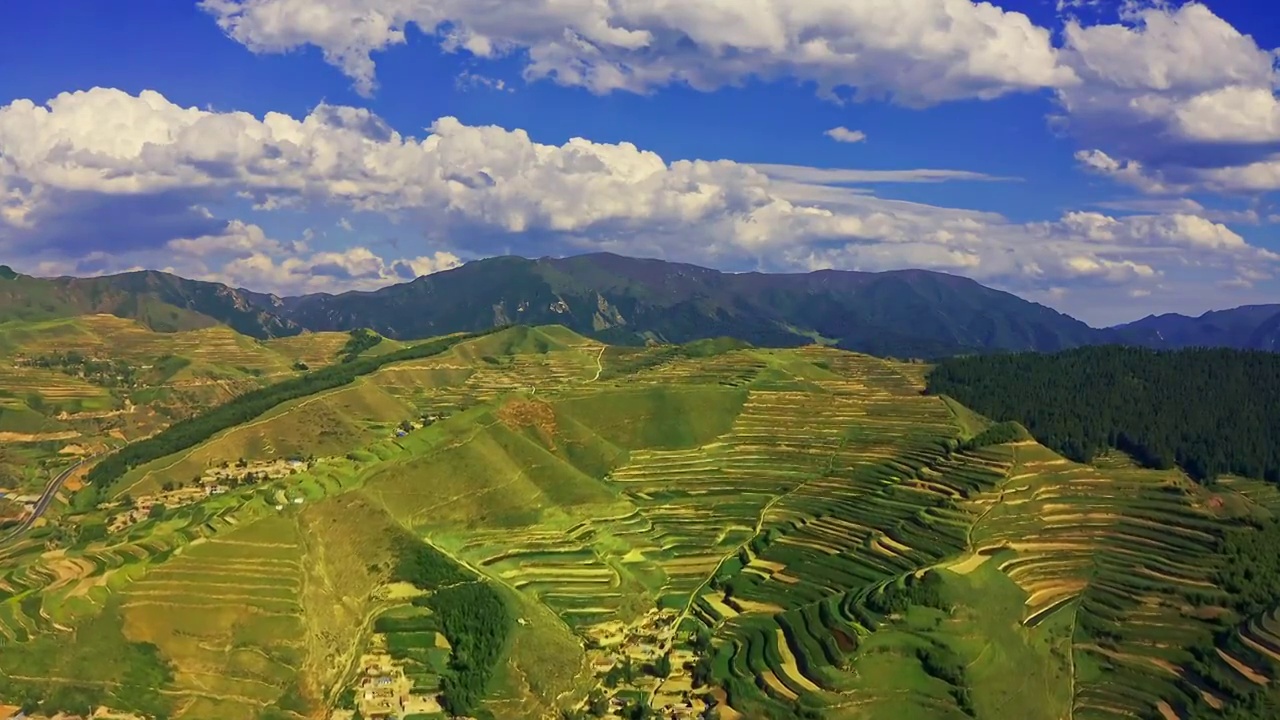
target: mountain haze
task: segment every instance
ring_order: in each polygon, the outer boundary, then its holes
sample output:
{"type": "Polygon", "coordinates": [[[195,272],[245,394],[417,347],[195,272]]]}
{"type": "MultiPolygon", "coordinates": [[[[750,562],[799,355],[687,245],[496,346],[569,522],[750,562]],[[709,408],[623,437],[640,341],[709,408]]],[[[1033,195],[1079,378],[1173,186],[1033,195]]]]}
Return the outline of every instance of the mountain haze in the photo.
{"type": "Polygon", "coordinates": [[[1152,316],[1114,328],[1118,341],[1128,344],[1161,349],[1175,349],[1191,347],[1226,347],[1238,349],[1274,351],[1280,349],[1280,304],[1242,306],[1234,309],[1207,312],[1197,317],[1190,317],[1174,313],[1152,316]]]}

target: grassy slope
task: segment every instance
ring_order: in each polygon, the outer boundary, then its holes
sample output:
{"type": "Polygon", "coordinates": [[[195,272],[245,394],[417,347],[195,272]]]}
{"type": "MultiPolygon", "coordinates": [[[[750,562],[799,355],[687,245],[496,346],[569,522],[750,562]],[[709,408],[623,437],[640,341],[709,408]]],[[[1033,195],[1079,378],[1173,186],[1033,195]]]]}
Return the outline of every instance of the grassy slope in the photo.
{"type": "MultiPolygon", "coordinates": [[[[221,326],[166,333],[154,332],[137,321],[108,315],[86,315],[42,321],[11,321],[0,324],[0,432],[22,434],[10,438],[38,449],[35,444],[46,436],[60,438],[60,442],[48,442],[38,458],[56,462],[58,450],[71,443],[85,448],[146,436],[181,418],[274,380],[296,374],[294,361],[305,358],[314,369],[336,360],[336,351],[348,337],[345,333],[308,334],[283,340],[258,341],[221,326]],[[22,366],[18,360],[75,352],[90,358],[111,358],[135,367],[141,384],[137,388],[108,387],[52,369],[22,366]],[[72,418],[59,418],[62,411],[72,413],[72,418]]],[[[324,448],[323,432],[346,432],[338,407],[289,447],[311,442],[324,448]]],[[[253,442],[231,455],[233,460],[246,453],[253,455],[253,442]]],[[[368,435],[352,431],[352,442],[368,441],[368,435]]],[[[358,405],[348,411],[364,412],[358,405]]]]}
{"type": "MultiPolygon", "coordinates": [[[[188,709],[188,717],[210,717],[274,702],[316,703],[331,697],[377,604],[386,529],[408,526],[495,583],[523,624],[516,626],[490,691],[490,709],[501,717],[529,717],[582,696],[593,683],[578,635],[606,623],[631,621],[656,605],[688,610],[683,628],[713,627],[713,670],[733,706],[753,717],[793,717],[797,701],[831,718],[961,718],[961,693],[981,717],[1105,718],[1150,714],[1160,700],[1180,709],[1198,692],[1177,646],[1213,634],[1213,623],[1187,618],[1184,608],[1213,601],[1209,538],[1231,521],[1175,476],[1104,463],[1096,469],[1069,464],[1030,442],[952,453],[954,443],[980,432],[984,422],[961,407],[920,396],[916,369],[829,350],[765,351],[731,347],[679,354],[666,349],[601,353],[600,346],[555,328],[511,331],[465,344],[439,357],[385,368],[354,386],[281,407],[255,425],[229,430],[176,461],[185,472],[230,453],[323,445],[309,430],[331,426],[344,440],[326,448],[338,456],[361,445],[356,461],[336,459],[287,483],[309,502],[277,516],[269,491],[250,501],[221,498],[154,526],[70,553],[92,568],[64,583],[81,561],[40,558],[21,547],[0,551],[12,569],[1,574],[0,632],[16,639],[51,629],[28,600],[37,596],[56,622],[84,622],[122,596],[128,602],[183,602],[207,606],[171,617],[124,606],[125,642],[151,641],[180,666],[174,687],[194,698],[205,661],[223,682],[188,709]],[[931,566],[939,576],[947,612],[910,603],[901,611],[880,612],[878,602],[931,566]],[[192,633],[216,645],[244,637],[246,653],[273,658],[274,666],[230,667],[235,658],[204,656],[192,633]],[[453,413],[451,418],[397,440],[388,425],[416,411],[453,413]],[[959,682],[932,675],[919,653],[926,648],[964,668],[959,682]],[[273,626],[254,627],[242,607],[279,602],[284,609],[273,626]],[[245,673],[271,673],[276,696],[254,687],[245,673]],[[206,535],[215,539],[169,558],[165,551],[206,535]]],[[[1260,513],[1276,496],[1240,480],[1220,491],[1225,507],[1260,513]]],[[[689,678],[680,667],[655,697],[677,697],[689,678]]],[[[1274,672],[1254,655],[1246,655],[1256,672],[1274,672]]]]}

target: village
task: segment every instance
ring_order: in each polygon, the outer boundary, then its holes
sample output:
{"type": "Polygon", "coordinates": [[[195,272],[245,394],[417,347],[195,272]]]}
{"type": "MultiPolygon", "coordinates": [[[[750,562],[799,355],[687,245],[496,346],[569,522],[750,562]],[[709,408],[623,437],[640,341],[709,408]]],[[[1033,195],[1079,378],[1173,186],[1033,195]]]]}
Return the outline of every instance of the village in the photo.
{"type": "MultiPolygon", "coordinates": [[[[414,681],[405,674],[403,666],[389,654],[385,634],[376,633],[371,636],[367,652],[360,657],[359,672],[353,686],[355,708],[334,709],[329,720],[352,720],[357,717],[366,720],[402,720],[409,717],[438,716],[444,717],[442,704],[434,693],[415,692],[414,681]]],[[[448,643],[441,634],[436,633],[437,644],[447,649],[448,643]]]]}
{"type": "MultiPolygon", "coordinates": [[[[101,504],[100,508],[121,510],[108,520],[109,532],[119,532],[147,519],[161,515],[164,511],[187,505],[249,485],[282,478],[301,472],[315,465],[316,459],[291,458],[263,461],[229,461],[205,470],[204,474],[189,481],[165,481],[160,492],[134,497],[127,495],[116,501],[101,504]]],[[[297,497],[290,500],[279,490],[276,504],[278,510],[288,503],[301,504],[303,498],[297,497]]]]}
{"type": "MultiPolygon", "coordinates": [[[[187,505],[246,486],[283,478],[313,468],[318,461],[315,457],[292,457],[285,459],[225,461],[205,470],[203,474],[188,481],[180,480],[165,481],[160,492],[135,497],[127,495],[118,500],[101,504],[99,508],[122,510],[108,521],[108,530],[114,533],[128,528],[147,519],[160,515],[164,511],[187,505]]],[[[398,424],[392,433],[395,438],[401,438],[442,418],[446,415],[428,414],[417,420],[405,420],[398,424]]],[[[0,499],[22,504],[29,513],[39,499],[40,495],[24,495],[6,499],[0,490],[0,499]]],[[[283,491],[276,491],[275,508],[280,511],[286,505],[304,503],[303,497],[290,497],[283,491]]]]}
{"type": "Polygon", "coordinates": [[[585,631],[587,652],[593,673],[602,680],[603,695],[587,699],[582,708],[594,717],[624,718],[634,696],[638,694],[652,698],[651,707],[657,717],[692,720],[705,717],[709,706],[702,693],[695,691],[689,669],[698,658],[691,649],[676,646],[679,616],[675,610],[654,608],[630,623],[612,621],[592,626],[585,631]]]}

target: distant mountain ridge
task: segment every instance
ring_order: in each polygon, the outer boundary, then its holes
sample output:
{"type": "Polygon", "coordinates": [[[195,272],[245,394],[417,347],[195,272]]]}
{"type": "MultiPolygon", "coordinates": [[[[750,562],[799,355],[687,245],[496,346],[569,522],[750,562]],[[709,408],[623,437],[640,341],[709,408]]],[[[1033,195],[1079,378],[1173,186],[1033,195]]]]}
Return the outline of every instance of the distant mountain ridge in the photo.
{"type": "Polygon", "coordinates": [[[1273,351],[1280,350],[1280,304],[1242,306],[1234,309],[1207,312],[1197,317],[1172,314],[1155,315],[1111,329],[1121,343],[1160,349],[1172,349],[1192,347],[1226,347],[1238,349],[1273,351]]]}
{"type": "Polygon", "coordinates": [[[920,356],[998,349],[1058,349],[1088,343],[1095,332],[1085,324],[1048,308],[955,276],[914,270],[883,273],[825,271],[803,274],[725,273],[692,265],[597,254],[558,259],[491,258],[372,292],[285,299],[288,316],[303,327],[316,330],[335,330],[366,326],[391,337],[418,337],[516,322],[535,324],[556,323],[609,342],[633,344],[647,341],[684,342],[705,337],[730,336],[762,346],[790,346],[819,341],[880,355],[920,356]]]}
{"type": "Polygon", "coordinates": [[[1280,349],[1280,305],[1245,307],[1192,318],[1165,314],[1114,328],[1096,329],[1053,309],[954,275],[922,270],[871,272],[825,270],[801,274],[727,273],[694,265],[600,253],[563,258],[494,257],[374,291],[280,297],[150,270],[93,278],[32,278],[0,266],[0,320],[36,320],[99,312],[134,318],[157,330],[170,331],[222,323],[255,338],[288,336],[307,331],[371,329],[394,339],[409,339],[511,324],[562,324],[578,332],[613,343],[680,342],[727,335],[761,346],[790,346],[820,342],[880,356],[931,357],[963,353],[1030,350],[1049,351],[1111,343],[1173,348],[1204,344],[1268,350],[1280,349]]]}
{"type": "Polygon", "coordinates": [[[305,330],[278,312],[279,297],[232,288],[219,283],[185,279],[168,273],[146,270],[99,277],[79,278],[73,277],[37,278],[16,273],[7,266],[0,266],[0,321],[19,320],[39,321],[78,315],[104,313],[137,320],[156,331],[169,332],[224,324],[245,335],[261,338],[295,335],[305,330]]]}

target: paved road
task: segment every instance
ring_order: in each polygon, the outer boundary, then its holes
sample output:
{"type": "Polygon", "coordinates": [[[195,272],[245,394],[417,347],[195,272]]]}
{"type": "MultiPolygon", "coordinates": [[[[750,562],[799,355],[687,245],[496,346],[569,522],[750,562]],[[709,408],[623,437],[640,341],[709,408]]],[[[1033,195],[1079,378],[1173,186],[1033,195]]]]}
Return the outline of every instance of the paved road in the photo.
{"type": "Polygon", "coordinates": [[[81,460],[62,472],[50,481],[36,505],[33,512],[14,530],[0,539],[0,541],[7,541],[15,538],[28,530],[46,511],[65,481],[79,468],[95,456],[91,456],[81,460]]]}

